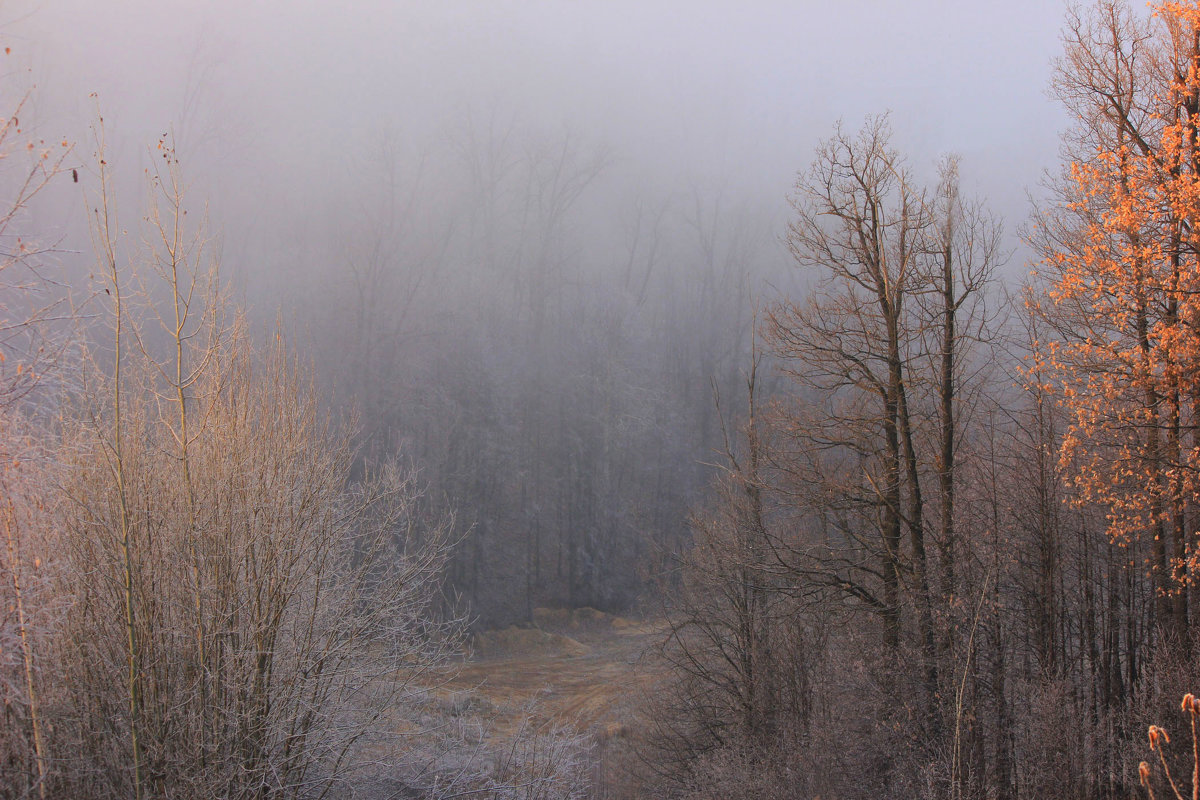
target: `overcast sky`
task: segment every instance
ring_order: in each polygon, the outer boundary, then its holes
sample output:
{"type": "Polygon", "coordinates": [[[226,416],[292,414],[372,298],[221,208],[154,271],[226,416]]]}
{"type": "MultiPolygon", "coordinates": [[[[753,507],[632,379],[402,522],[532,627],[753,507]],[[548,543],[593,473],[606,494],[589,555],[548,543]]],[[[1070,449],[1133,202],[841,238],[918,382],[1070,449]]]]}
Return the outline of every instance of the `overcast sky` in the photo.
{"type": "Polygon", "coordinates": [[[81,139],[93,109],[92,91],[124,147],[143,146],[172,126],[184,141],[184,157],[202,176],[212,204],[238,208],[261,204],[274,188],[294,203],[356,166],[384,126],[413,142],[447,134],[464,115],[499,115],[552,129],[564,128],[610,149],[616,163],[658,182],[713,181],[782,209],[796,172],[810,162],[814,145],[841,119],[856,128],[866,115],[890,110],[897,142],[921,168],[948,151],[962,154],[966,189],[987,198],[1015,230],[1027,213],[1025,194],[1057,160],[1057,135],[1067,120],[1046,92],[1065,4],[1040,0],[992,2],[845,0],[768,2],[429,0],[398,2],[150,2],[146,0],[24,0],[4,6],[4,31],[14,47],[14,62],[30,67],[39,87],[44,123],[81,139]]]}

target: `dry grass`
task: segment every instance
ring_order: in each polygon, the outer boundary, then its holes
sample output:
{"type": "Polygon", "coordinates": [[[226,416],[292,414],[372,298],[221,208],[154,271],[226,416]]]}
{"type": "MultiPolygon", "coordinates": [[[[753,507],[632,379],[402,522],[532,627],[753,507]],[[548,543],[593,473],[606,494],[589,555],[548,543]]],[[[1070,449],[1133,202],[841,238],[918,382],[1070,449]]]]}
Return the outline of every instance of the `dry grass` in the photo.
{"type": "MultiPolygon", "coordinates": [[[[537,778],[546,786],[538,797],[567,797],[562,787],[569,784],[577,795],[615,800],[639,795],[626,767],[646,725],[638,699],[648,693],[663,671],[643,655],[657,643],[664,626],[619,618],[588,609],[574,610],[539,610],[536,617],[543,629],[514,627],[477,634],[473,656],[449,669],[425,673],[419,681],[424,687],[388,721],[400,748],[425,748],[424,758],[408,758],[430,765],[422,775],[404,775],[402,769],[382,768],[378,796],[397,796],[398,791],[487,798],[511,796],[494,787],[540,785],[531,776],[553,774],[554,778],[537,778]]],[[[394,756],[382,749],[376,754],[381,765],[392,764],[394,756]]]]}
{"type": "Polygon", "coordinates": [[[565,610],[538,609],[534,617],[541,626],[573,631],[573,636],[537,628],[509,628],[475,635],[475,654],[435,690],[443,702],[462,710],[463,716],[475,716],[490,729],[489,738],[498,741],[514,735],[532,713],[536,725],[562,726],[601,741],[624,736],[640,727],[635,699],[661,676],[644,656],[663,626],[615,617],[591,609],[565,610]]]}
{"type": "Polygon", "coordinates": [[[562,656],[569,657],[587,655],[589,648],[576,640],[566,636],[537,629],[512,626],[506,629],[478,633],[474,638],[474,650],[477,657],[491,659],[509,656],[562,656]]]}

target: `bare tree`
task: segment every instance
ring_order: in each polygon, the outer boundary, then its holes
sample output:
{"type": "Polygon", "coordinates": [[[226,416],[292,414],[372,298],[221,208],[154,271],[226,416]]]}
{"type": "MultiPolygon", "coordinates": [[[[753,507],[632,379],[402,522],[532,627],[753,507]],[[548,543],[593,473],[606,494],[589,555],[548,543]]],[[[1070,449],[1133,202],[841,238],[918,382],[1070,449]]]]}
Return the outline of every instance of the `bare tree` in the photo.
{"type": "Polygon", "coordinates": [[[908,378],[918,332],[912,322],[913,297],[927,289],[921,263],[932,216],[924,191],[917,186],[889,142],[890,132],[884,119],[876,118],[854,137],[839,131],[822,146],[810,172],[799,180],[793,204],[798,214],[790,227],[789,244],[798,263],[818,269],[817,286],[805,303],[782,303],[769,312],[769,337],[776,351],[792,365],[787,370],[803,385],[813,390],[827,411],[795,430],[808,446],[848,465],[841,478],[858,484],[829,488],[862,510],[854,518],[876,528],[871,532],[846,527],[838,532],[844,546],[864,547],[876,564],[869,566],[850,550],[836,559],[843,565],[826,573],[826,580],[850,593],[880,615],[884,646],[894,650],[900,645],[903,572],[911,568],[926,665],[929,697],[937,692],[923,499],[908,378]],[[911,548],[905,554],[902,535],[907,528],[911,548]]]}
{"type": "MultiPolygon", "coordinates": [[[[47,776],[51,768],[46,742],[46,720],[40,697],[46,676],[45,643],[53,636],[54,606],[48,587],[52,567],[42,544],[45,531],[39,485],[52,479],[52,465],[45,452],[34,405],[26,402],[41,382],[59,377],[54,371],[67,341],[54,325],[64,317],[65,302],[53,275],[51,254],[55,243],[44,241],[29,226],[33,203],[57,177],[64,176],[71,143],[40,139],[23,120],[31,110],[31,90],[19,91],[0,122],[0,267],[0,525],[4,540],[0,556],[0,692],[3,711],[1,726],[14,734],[0,736],[0,796],[14,795],[47,797],[47,776]]],[[[3,82],[11,91],[11,76],[3,82]]]]}
{"type": "Polygon", "coordinates": [[[31,206],[57,176],[78,173],[65,167],[72,149],[68,140],[46,142],[22,127],[31,96],[27,91],[14,103],[0,123],[0,188],[6,199],[0,206],[0,406],[8,407],[25,397],[48,372],[63,348],[61,340],[51,337],[50,325],[65,318],[65,300],[51,274],[47,258],[56,243],[43,241],[27,227],[31,206]]]}

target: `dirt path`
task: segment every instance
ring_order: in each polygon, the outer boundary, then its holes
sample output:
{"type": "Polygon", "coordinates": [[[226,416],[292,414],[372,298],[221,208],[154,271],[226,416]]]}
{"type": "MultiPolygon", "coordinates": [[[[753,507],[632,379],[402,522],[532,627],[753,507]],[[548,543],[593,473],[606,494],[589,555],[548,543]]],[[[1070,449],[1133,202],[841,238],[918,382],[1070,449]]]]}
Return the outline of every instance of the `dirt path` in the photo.
{"type": "Polygon", "coordinates": [[[631,720],[639,698],[657,676],[646,653],[660,638],[662,625],[621,621],[615,626],[609,622],[543,633],[513,629],[492,634],[504,643],[506,635],[512,646],[462,664],[459,673],[442,687],[442,692],[474,692],[494,708],[493,726],[497,735],[507,735],[525,714],[530,714],[540,723],[568,726],[580,732],[606,736],[619,735],[631,720]],[[522,644],[533,643],[531,652],[521,652],[522,644]]]}

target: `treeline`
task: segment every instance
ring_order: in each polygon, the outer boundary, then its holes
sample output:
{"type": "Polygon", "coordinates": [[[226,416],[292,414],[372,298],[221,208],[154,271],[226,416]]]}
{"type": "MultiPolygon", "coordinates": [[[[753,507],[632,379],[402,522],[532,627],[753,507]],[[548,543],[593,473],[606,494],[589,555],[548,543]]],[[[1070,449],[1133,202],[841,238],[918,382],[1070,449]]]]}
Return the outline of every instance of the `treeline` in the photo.
{"type": "MultiPolygon", "coordinates": [[[[1178,701],[1197,681],[1197,420],[1200,152],[1200,11],[1192,4],[1165,4],[1152,15],[1104,0],[1068,16],[1053,88],[1078,122],[1064,137],[1065,163],[1027,233],[1037,255],[1028,284],[1010,297],[995,275],[1005,258],[998,221],[959,191],[954,160],[940,163],[934,181],[924,182],[891,143],[887,119],[870,120],[858,133],[837,129],[796,183],[788,241],[796,263],[816,277],[809,293],[767,304],[758,322],[758,352],[742,368],[749,413],[729,436],[725,469],[709,502],[691,519],[696,546],[679,566],[683,589],[669,606],[673,631],[663,650],[676,678],[657,715],[658,782],[685,797],[1129,798],[1141,795],[1138,763],[1148,757],[1146,732],[1151,722],[1180,727],[1178,701]],[[759,384],[770,371],[788,376],[791,390],[768,394],[759,384]]],[[[1178,776],[1191,773],[1191,749],[1181,742],[1178,776]]]]}
{"type": "Polygon", "coordinates": [[[590,606],[611,611],[628,610],[653,589],[653,578],[689,540],[685,516],[711,478],[710,458],[720,439],[712,381],[737,404],[737,369],[750,341],[752,300],[772,273],[786,281],[786,256],[762,211],[730,192],[699,185],[677,195],[632,179],[616,154],[572,131],[545,132],[495,112],[490,118],[467,117],[439,142],[425,147],[386,135],[364,160],[378,176],[344,202],[321,208],[290,245],[278,273],[299,275],[286,291],[298,330],[306,330],[319,372],[333,395],[358,407],[369,456],[395,454],[414,460],[438,495],[455,508],[461,531],[450,563],[450,585],[482,627],[528,621],[535,606],[590,606]]]}

